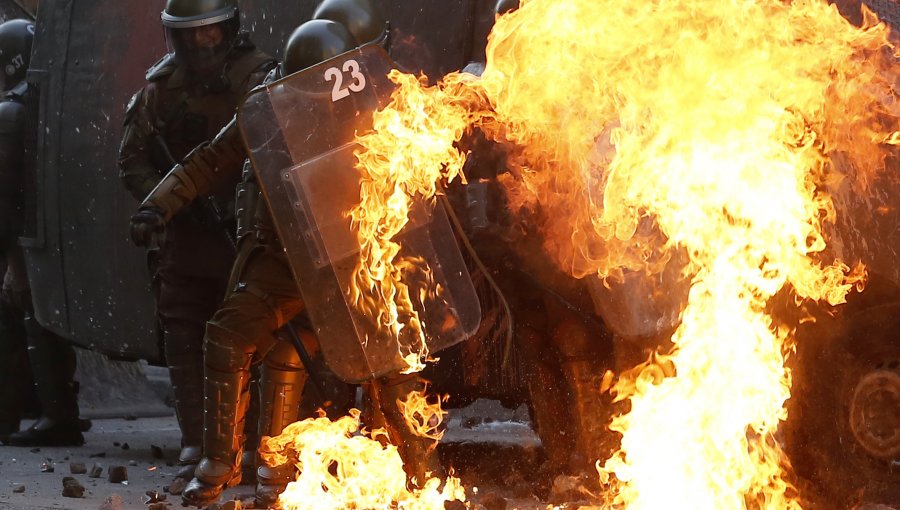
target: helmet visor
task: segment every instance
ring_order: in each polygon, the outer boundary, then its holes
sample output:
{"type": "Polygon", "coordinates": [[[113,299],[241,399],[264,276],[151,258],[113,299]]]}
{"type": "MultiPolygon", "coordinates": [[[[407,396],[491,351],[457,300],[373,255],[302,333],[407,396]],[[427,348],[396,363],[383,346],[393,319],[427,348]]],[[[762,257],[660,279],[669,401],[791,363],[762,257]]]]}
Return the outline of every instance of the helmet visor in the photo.
{"type": "Polygon", "coordinates": [[[181,64],[194,71],[205,71],[212,70],[221,66],[234,44],[237,34],[237,28],[232,19],[221,23],[187,28],[178,28],[166,27],[166,33],[169,49],[175,53],[176,60],[181,64]]]}

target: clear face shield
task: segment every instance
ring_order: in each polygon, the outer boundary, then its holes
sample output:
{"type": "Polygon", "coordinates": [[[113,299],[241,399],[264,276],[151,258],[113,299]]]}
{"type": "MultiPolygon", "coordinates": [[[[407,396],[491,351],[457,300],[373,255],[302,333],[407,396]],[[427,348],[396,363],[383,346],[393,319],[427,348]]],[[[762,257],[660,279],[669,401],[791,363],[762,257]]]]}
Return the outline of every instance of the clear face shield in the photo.
{"type": "Polygon", "coordinates": [[[166,27],[165,31],[168,49],[175,54],[177,61],[193,71],[206,72],[214,70],[220,67],[231,50],[236,40],[239,28],[239,21],[235,18],[218,23],[185,28],[166,27]]]}

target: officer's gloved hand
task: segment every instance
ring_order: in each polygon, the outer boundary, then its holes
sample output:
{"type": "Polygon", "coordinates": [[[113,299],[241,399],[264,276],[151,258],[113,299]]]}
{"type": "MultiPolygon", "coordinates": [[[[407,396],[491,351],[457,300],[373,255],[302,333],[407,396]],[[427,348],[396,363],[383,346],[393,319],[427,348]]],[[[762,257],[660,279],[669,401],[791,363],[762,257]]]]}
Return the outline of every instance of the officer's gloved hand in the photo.
{"type": "Polygon", "coordinates": [[[163,212],[158,207],[150,207],[142,208],[130,218],[130,233],[132,242],[137,246],[144,247],[150,246],[155,235],[161,237],[165,230],[165,220],[163,212]]]}

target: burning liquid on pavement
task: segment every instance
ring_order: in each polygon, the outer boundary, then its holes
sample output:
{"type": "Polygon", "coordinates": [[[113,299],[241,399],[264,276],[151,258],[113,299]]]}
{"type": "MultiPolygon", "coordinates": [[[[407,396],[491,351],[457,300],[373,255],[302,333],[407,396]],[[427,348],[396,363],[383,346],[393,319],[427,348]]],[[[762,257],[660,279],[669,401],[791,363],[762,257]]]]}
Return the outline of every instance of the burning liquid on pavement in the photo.
{"type": "MultiPolygon", "coordinates": [[[[892,56],[885,27],[869,16],[862,30],[852,26],[821,0],[524,0],[519,10],[499,18],[488,42],[488,61],[482,78],[455,72],[432,88],[417,78],[397,72],[391,75],[399,87],[390,105],[376,114],[374,131],[359,136],[358,166],[364,175],[360,207],[352,212],[363,255],[355,283],[360,308],[375,312],[382,326],[395,332],[412,327],[426,341],[403,276],[414,262],[400,259],[394,238],[407,223],[412,201],[433,199],[441,182],[461,178],[466,156],[455,145],[472,126],[509,148],[509,173],[502,176],[513,215],[526,210],[540,218],[545,249],[562,269],[577,277],[613,278],[623,270],[659,273],[678,251],[688,256],[681,274],[692,283],[671,350],[620,376],[613,391],[631,407],[610,426],[623,435],[620,451],[597,464],[611,507],[712,509],[797,508],[801,505],[784,472],[788,463],[775,438],[792,385],[784,359],[791,349],[791,330],[776,323],[769,313],[772,297],[788,292],[796,302],[811,300],[840,304],[864,272],[826,255],[823,226],[839,215],[827,191],[844,177],[831,160],[838,153],[854,163],[853,186],[884,167],[885,145],[897,142],[897,118],[889,113],[892,56]]],[[[427,355],[409,355],[413,370],[427,355]]]]}
{"type": "Polygon", "coordinates": [[[269,464],[274,466],[292,463],[298,467],[299,476],[278,499],[283,510],[401,509],[409,510],[442,510],[446,500],[465,500],[465,492],[457,479],[451,476],[445,482],[433,477],[421,485],[421,489],[409,489],[401,458],[396,447],[388,443],[384,431],[360,432],[360,413],[355,410],[349,415],[333,422],[325,417],[304,420],[290,425],[276,438],[264,438],[264,451],[272,452],[263,459],[269,464]]]}

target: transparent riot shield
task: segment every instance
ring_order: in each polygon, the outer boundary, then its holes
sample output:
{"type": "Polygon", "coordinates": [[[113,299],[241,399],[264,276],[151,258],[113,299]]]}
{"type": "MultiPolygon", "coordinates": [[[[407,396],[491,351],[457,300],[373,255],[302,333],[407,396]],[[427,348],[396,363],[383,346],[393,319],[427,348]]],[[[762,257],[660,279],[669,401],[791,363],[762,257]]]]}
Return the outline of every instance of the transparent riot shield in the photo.
{"type": "MultiPolygon", "coordinates": [[[[372,112],[387,103],[395,86],[387,77],[394,64],[381,48],[370,44],[283,79],[250,96],[239,111],[238,122],[258,179],[329,367],[346,382],[357,382],[408,368],[400,353],[410,351],[404,341],[378,329],[373,318],[363,315],[352,303],[349,291],[359,256],[358,242],[347,213],[359,203],[360,175],[355,166],[355,134],[371,128],[372,112]]],[[[430,283],[412,276],[408,282],[412,295],[419,296],[425,285],[442,290],[416,304],[430,352],[436,352],[464,340],[476,330],[482,317],[479,303],[445,211],[437,201],[417,203],[411,212],[411,222],[396,240],[402,245],[400,256],[419,259],[434,275],[430,283]]]]}

